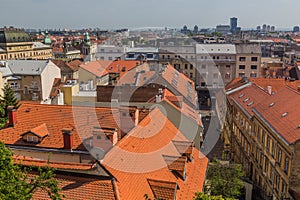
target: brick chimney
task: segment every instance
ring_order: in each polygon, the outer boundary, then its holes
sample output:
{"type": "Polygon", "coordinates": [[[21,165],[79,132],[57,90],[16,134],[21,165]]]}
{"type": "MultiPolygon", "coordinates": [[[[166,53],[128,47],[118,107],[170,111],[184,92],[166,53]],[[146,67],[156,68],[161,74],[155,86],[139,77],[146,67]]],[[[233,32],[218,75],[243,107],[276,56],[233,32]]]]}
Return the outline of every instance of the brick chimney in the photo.
{"type": "Polygon", "coordinates": [[[15,106],[8,106],[7,110],[8,112],[8,121],[9,119],[8,124],[9,127],[14,127],[15,123],[16,125],[17,119],[17,115],[16,111],[18,111],[13,107],[15,106]]]}
{"type": "Polygon", "coordinates": [[[64,145],[64,149],[71,150],[72,150],[73,144],[73,136],[72,129],[68,128],[64,128],[62,129],[63,137],[64,145]]]}

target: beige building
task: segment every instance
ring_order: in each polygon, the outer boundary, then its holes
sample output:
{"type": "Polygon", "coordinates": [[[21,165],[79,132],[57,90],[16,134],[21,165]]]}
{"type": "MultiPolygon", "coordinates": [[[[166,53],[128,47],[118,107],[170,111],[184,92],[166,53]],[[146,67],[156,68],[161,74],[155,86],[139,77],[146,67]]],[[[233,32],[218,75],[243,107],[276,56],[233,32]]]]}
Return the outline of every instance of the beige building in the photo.
{"type": "Polygon", "coordinates": [[[298,90],[299,81],[290,82],[283,79],[258,79],[254,78],[249,80],[245,79],[239,79],[235,80],[226,88],[227,100],[227,115],[222,135],[226,147],[230,149],[229,157],[235,162],[242,164],[247,176],[253,183],[253,199],[299,199],[300,195],[299,184],[300,183],[299,168],[300,149],[299,144],[300,138],[298,118],[299,120],[299,110],[297,104],[300,97],[298,90]]]}
{"type": "Polygon", "coordinates": [[[14,89],[16,96],[19,100],[24,100],[47,101],[49,98],[50,94],[53,83],[55,78],[61,78],[61,73],[59,68],[55,64],[50,61],[46,60],[11,60],[7,61],[2,61],[1,64],[0,70],[3,74],[4,81],[10,85],[14,89]]]}
{"type": "Polygon", "coordinates": [[[9,28],[4,28],[0,29],[0,60],[17,59],[51,59],[52,57],[52,48],[49,46],[39,42],[32,42],[28,34],[22,29],[18,29],[11,27],[9,28]]]}
{"type": "Polygon", "coordinates": [[[237,52],[236,59],[236,68],[235,77],[244,77],[257,78],[260,76],[261,60],[261,49],[259,45],[255,44],[237,44],[236,47],[236,54],[237,52]]]}
{"type": "Polygon", "coordinates": [[[3,95],[3,90],[2,90],[4,86],[2,75],[2,73],[0,70],[0,95],[3,95]]]}

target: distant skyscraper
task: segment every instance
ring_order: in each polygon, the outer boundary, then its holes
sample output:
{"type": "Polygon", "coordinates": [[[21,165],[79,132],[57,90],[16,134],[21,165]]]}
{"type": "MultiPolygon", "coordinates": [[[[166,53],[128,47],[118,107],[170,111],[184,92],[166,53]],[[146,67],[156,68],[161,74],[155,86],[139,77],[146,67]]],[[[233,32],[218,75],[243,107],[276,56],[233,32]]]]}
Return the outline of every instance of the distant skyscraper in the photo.
{"type": "Polygon", "coordinates": [[[267,25],[267,32],[270,32],[270,25],[267,25]]]}
{"type": "Polygon", "coordinates": [[[300,31],[300,27],[298,26],[294,26],[293,31],[294,32],[299,32],[300,31]]]}
{"type": "Polygon", "coordinates": [[[275,26],[271,26],[271,32],[275,32],[275,26]]]}
{"type": "Polygon", "coordinates": [[[194,28],[194,33],[197,34],[199,30],[199,29],[197,25],[195,25],[194,28]]]}
{"type": "Polygon", "coordinates": [[[230,25],[231,31],[232,33],[236,33],[237,28],[237,24],[238,18],[234,17],[230,18],[230,25]]]}
{"type": "Polygon", "coordinates": [[[261,26],[257,26],[256,30],[259,32],[261,31],[261,26]]]}
{"type": "Polygon", "coordinates": [[[265,23],[262,27],[262,32],[267,32],[267,25],[265,23]]]}

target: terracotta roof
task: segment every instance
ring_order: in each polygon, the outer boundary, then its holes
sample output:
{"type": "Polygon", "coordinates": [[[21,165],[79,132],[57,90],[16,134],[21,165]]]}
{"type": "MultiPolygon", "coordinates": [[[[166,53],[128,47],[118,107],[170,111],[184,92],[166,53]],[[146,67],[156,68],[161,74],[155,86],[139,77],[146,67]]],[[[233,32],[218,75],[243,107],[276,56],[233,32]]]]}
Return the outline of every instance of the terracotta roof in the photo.
{"type": "MultiPolygon", "coordinates": [[[[84,199],[93,200],[116,200],[113,184],[111,180],[103,180],[96,178],[89,178],[73,176],[69,176],[57,174],[55,177],[59,184],[59,187],[62,188],[61,193],[65,195],[65,199],[80,200],[84,199]]],[[[40,200],[50,200],[46,192],[47,191],[39,190],[33,194],[33,199],[40,200]]]]}
{"type": "Polygon", "coordinates": [[[50,134],[47,127],[46,123],[44,123],[30,130],[29,132],[34,134],[42,138],[49,135],[50,134]]]}
{"type": "Polygon", "coordinates": [[[273,95],[267,97],[260,101],[258,105],[254,107],[254,112],[256,113],[271,125],[282,137],[289,145],[295,142],[300,139],[300,127],[299,129],[300,122],[300,107],[297,106],[300,100],[300,93],[297,91],[289,87],[284,87],[277,92],[273,95]]]}
{"type": "Polygon", "coordinates": [[[139,65],[140,65],[140,62],[138,61],[130,61],[120,60],[116,60],[118,61],[113,61],[111,64],[106,67],[106,71],[109,73],[120,73],[120,77],[122,77],[124,73],[125,74],[130,70],[134,68],[139,65]]]}
{"type": "Polygon", "coordinates": [[[174,195],[176,194],[177,187],[178,187],[176,182],[171,182],[156,180],[148,179],[148,182],[150,186],[155,198],[164,199],[174,199],[174,195]]]}
{"type": "Polygon", "coordinates": [[[64,106],[46,105],[23,103],[17,111],[17,121],[16,126],[0,130],[0,141],[2,141],[6,144],[50,148],[62,149],[64,146],[62,130],[64,128],[69,128],[73,130],[73,150],[86,150],[82,143],[83,139],[90,137],[92,135],[93,127],[98,126],[105,127],[118,128],[120,123],[120,116],[119,109],[103,108],[82,107],[70,106],[64,106]],[[34,129],[44,123],[47,124],[47,128],[50,134],[39,143],[36,144],[23,141],[21,137],[22,134],[34,129]]]}
{"type": "Polygon", "coordinates": [[[66,73],[70,72],[74,72],[78,71],[79,67],[82,63],[81,61],[77,60],[69,62],[61,60],[52,60],[52,62],[60,68],[62,72],[66,73]]]}
{"type": "Polygon", "coordinates": [[[279,135],[284,141],[290,144],[300,139],[300,131],[299,127],[300,123],[299,119],[300,107],[296,106],[300,100],[300,94],[298,90],[298,86],[300,86],[300,81],[287,81],[283,79],[267,79],[259,78],[257,79],[250,79],[252,84],[229,95],[228,96],[229,101],[235,103],[242,109],[250,116],[256,115],[261,118],[269,124],[279,135]]]}
{"type": "MultiPolygon", "coordinates": [[[[157,183],[164,182],[159,188],[167,187],[167,185],[172,185],[172,189],[176,182],[179,188],[176,193],[177,200],[193,199],[194,193],[202,190],[208,162],[208,159],[198,151],[195,147],[192,154],[193,162],[186,162],[185,169],[187,176],[186,181],[171,172],[163,156],[176,156],[181,161],[181,155],[177,150],[172,140],[189,142],[184,136],[168,119],[158,108],[155,108],[148,116],[113,148],[105,157],[102,163],[105,167],[117,180],[116,184],[118,188],[120,199],[144,199],[144,195],[147,194],[152,199],[162,194],[158,192],[149,185],[149,179],[157,183]]],[[[163,192],[170,194],[170,190],[162,189],[163,192]]],[[[181,170],[183,165],[178,166],[181,170]]]]}
{"type": "Polygon", "coordinates": [[[98,60],[98,61],[89,62],[85,64],[80,65],[80,68],[84,69],[88,71],[98,77],[101,77],[109,73],[108,72],[107,70],[106,70],[108,66],[113,62],[111,61],[102,61],[98,60]]]}
{"type": "Polygon", "coordinates": [[[167,65],[163,73],[162,72],[162,77],[175,89],[183,96],[194,105],[197,105],[196,99],[197,95],[195,89],[195,87],[194,82],[183,74],[177,71],[173,66],[169,65],[167,65]]]}
{"type": "Polygon", "coordinates": [[[163,99],[161,100],[165,101],[171,105],[176,109],[178,110],[183,114],[194,121],[200,126],[202,127],[203,125],[201,121],[200,117],[197,111],[193,108],[192,108],[184,102],[181,96],[176,96],[171,92],[167,89],[164,90],[163,99]],[[179,106],[177,102],[181,102],[179,106]]]}

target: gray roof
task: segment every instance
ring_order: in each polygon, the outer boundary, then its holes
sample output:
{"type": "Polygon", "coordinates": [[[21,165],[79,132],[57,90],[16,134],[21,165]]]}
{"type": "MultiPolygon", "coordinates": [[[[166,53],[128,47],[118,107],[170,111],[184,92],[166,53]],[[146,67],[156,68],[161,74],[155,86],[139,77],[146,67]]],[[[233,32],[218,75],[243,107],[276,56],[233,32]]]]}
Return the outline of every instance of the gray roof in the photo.
{"type": "Polygon", "coordinates": [[[46,67],[50,61],[46,60],[9,60],[5,62],[7,62],[7,65],[11,71],[13,75],[40,75],[46,67]]]}
{"type": "Polygon", "coordinates": [[[237,44],[236,46],[236,50],[238,54],[261,54],[262,52],[261,53],[261,48],[259,44],[237,44]]]}
{"type": "Polygon", "coordinates": [[[231,44],[197,44],[196,47],[196,54],[236,54],[236,50],[235,45],[231,44]]]}

